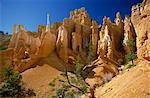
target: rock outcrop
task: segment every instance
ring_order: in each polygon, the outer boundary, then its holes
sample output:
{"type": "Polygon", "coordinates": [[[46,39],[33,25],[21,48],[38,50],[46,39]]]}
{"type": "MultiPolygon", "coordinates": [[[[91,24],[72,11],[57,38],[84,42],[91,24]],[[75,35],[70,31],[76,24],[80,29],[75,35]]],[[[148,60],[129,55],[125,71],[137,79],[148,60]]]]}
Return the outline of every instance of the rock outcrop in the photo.
{"type": "Polygon", "coordinates": [[[68,62],[68,33],[64,26],[60,26],[59,28],[57,40],[56,45],[57,52],[59,56],[63,61],[68,62]]]}
{"type": "MultiPolygon", "coordinates": [[[[9,44],[8,47],[9,50],[10,48],[13,53],[12,57],[11,55],[12,60],[12,64],[16,70],[17,70],[21,72],[29,68],[34,67],[34,65],[38,62],[40,61],[38,60],[46,57],[54,51],[56,46],[56,35],[51,32],[50,28],[50,24],[48,23],[46,27],[46,30],[43,26],[39,26],[39,32],[34,34],[29,34],[31,33],[25,30],[23,25],[18,25],[20,26],[14,25],[13,29],[13,33],[9,44]]],[[[7,54],[7,51],[6,52],[7,54]]]]}
{"type": "MultiPolygon", "coordinates": [[[[67,36],[67,38],[65,38],[66,42],[65,40],[64,44],[66,48],[62,51],[64,52],[59,54],[60,55],[64,55],[64,54],[68,57],[63,57],[63,59],[67,58],[69,62],[75,59],[79,52],[81,55],[81,57],[84,63],[86,63],[86,61],[88,53],[88,45],[91,40],[93,42],[93,46],[92,48],[94,49],[93,54],[94,57],[98,56],[96,54],[97,49],[98,33],[99,28],[97,23],[94,20],[92,25],[92,20],[89,16],[87,12],[86,12],[84,8],[80,8],[82,9],[75,10],[70,13],[70,18],[65,18],[62,24],[59,28],[59,30],[57,39],[59,39],[60,35],[59,32],[62,34],[60,31],[60,27],[62,27],[64,29],[61,31],[65,32],[64,35],[62,35],[62,38],[65,36],[67,36]]],[[[57,47],[59,46],[58,44],[57,47]]],[[[67,61],[66,59],[65,62],[67,61]]],[[[58,43],[58,40],[57,41],[58,43]]],[[[58,48],[57,49],[58,51],[58,48]]]]}
{"type": "MultiPolygon", "coordinates": [[[[113,76],[117,75],[118,74],[118,70],[117,68],[119,65],[120,61],[123,61],[123,56],[121,48],[122,46],[124,27],[123,26],[123,22],[121,18],[119,13],[117,13],[115,23],[112,23],[110,19],[105,17],[103,19],[103,24],[99,34],[98,47],[97,54],[98,52],[98,59],[93,62],[93,65],[98,66],[92,70],[95,72],[94,76],[95,77],[91,79],[89,78],[85,80],[92,86],[97,85],[101,85],[105,82],[107,82],[111,80],[113,76]],[[94,81],[96,82],[93,82],[94,81]]],[[[97,39],[96,37],[95,40],[97,39]]]]}
{"type": "Polygon", "coordinates": [[[98,53],[101,58],[105,57],[104,56],[110,59],[112,59],[117,62],[118,62],[118,60],[122,58],[121,50],[123,38],[123,22],[121,18],[119,12],[118,14],[117,12],[116,17],[115,23],[112,23],[110,19],[105,17],[104,16],[102,28],[100,32],[100,39],[98,43],[98,53]]]}
{"type": "Polygon", "coordinates": [[[132,23],[130,17],[126,16],[124,20],[124,38],[123,43],[125,54],[127,54],[131,52],[135,52],[136,48],[135,47],[131,47],[133,48],[132,50],[130,45],[129,47],[129,42],[133,40],[134,42],[136,40],[136,36],[134,28],[132,23]]]}
{"type": "Polygon", "coordinates": [[[93,57],[97,57],[98,44],[99,36],[99,26],[96,21],[92,21],[92,28],[91,26],[92,30],[92,36],[91,40],[92,44],[92,51],[93,57]]]}
{"type": "Polygon", "coordinates": [[[137,5],[132,7],[132,13],[131,20],[133,24],[137,37],[136,39],[137,49],[137,54],[138,58],[143,58],[150,61],[150,43],[149,45],[150,41],[150,16],[150,4],[149,0],[144,0],[143,2],[137,5]]]}

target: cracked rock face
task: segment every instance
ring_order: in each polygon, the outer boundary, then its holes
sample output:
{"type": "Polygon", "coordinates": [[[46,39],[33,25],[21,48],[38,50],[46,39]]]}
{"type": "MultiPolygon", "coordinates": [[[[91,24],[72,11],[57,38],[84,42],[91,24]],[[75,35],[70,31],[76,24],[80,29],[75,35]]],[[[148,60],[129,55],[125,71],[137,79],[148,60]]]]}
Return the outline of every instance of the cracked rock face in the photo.
{"type": "Polygon", "coordinates": [[[124,38],[123,42],[124,50],[126,54],[131,53],[129,52],[134,51],[135,53],[135,48],[134,46],[132,50],[131,51],[130,46],[128,46],[128,42],[132,40],[135,40],[136,39],[136,35],[132,24],[131,21],[131,19],[130,18],[126,16],[124,20],[124,38]]]}
{"type": "Polygon", "coordinates": [[[150,43],[149,45],[150,41],[150,4],[149,0],[145,0],[144,2],[139,5],[133,6],[132,9],[132,13],[131,20],[135,29],[135,31],[137,36],[136,40],[137,48],[137,55],[139,58],[143,58],[147,60],[150,60],[150,43]]]}
{"type": "MultiPolygon", "coordinates": [[[[12,59],[12,65],[14,65],[14,69],[15,69],[21,72],[24,71],[29,68],[33,67],[36,63],[37,62],[39,62],[39,58],[43,58],[46,57],[53,52],[55,48],[56,38],[56,37],[50,30],[46,32],[44,29],[39,37],[38,33],[35,33],[36,36],[30,34],[34,34],[24,30],[24,26],[20,25],[19,26],[19,30],[17,33],[17,27],[18,26],[14,25],[13,34],[11,40],[9,44],[8,49],[12,49],[13,55],[9,57],[13,58],[12,59]]],[[[5,51],[6,53],[8,52],[6,51],[5,51]]]]}
{"type": "Polygon", "coordinates": [[[121,51],[123,36],[123,22],[119,14],[120,13],[117,13],[115,21],[115,23],[112,23],[110,19],[105,17],[104,16],[102,28],[100,32],[100,38],[98,42],[98,49],[97,54],[98,52],[99,56],[103,58],[103,56],[108,57],[106,58],[112,59],[117,62],[118,60],[118,59],[122,58],[121,55],[120,51],[121,51]]]}
{"type": "Polygon", "coordinates": [[[67,62],[68,58],[68,40],[67,39],[68,33],[64,27],[62,26],[58,28],[60,29],[59,30],[57,39],[56,46],[57,52],[60,58],[66,62],[67,62]]]}

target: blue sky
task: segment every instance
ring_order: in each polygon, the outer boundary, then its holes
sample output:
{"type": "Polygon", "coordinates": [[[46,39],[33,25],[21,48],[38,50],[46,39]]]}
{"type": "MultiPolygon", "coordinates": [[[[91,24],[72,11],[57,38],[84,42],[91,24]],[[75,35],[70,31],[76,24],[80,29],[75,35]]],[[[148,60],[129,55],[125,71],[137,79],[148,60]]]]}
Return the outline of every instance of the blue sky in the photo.
{"type": "Polygon", "coordinates": [[[102,23],[102,18],[105,16],[109,16],[111,19],[112,21],[115,17],[115,13],[119,11],[123,17],[125,15],[130,15],[132,5],[138,3],[142,1],[143,0],[0,0],[0,30],[11,33],[13,24],[21,24],[25,25],[26,29],[32,31],[37,31],[37,28],[38,24],[42,24],[45,25],[46,23],[46,14],[48,11],[51,15],[51,22],[57,21],[59,22],[63,21],[64,18],[69,17],[69,12],[72,10],[77,9],[81,7],[85,7],[91,17],[100,23],[102,23]]]}

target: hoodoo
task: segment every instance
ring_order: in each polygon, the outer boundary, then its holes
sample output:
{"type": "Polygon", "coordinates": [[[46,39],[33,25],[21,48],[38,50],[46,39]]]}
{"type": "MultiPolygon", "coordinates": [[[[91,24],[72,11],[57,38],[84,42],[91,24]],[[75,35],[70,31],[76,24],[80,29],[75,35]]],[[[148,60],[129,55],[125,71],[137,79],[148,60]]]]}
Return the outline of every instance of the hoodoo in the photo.
{"type": "MultiPolygon", "coordinates": [[[[127,98],[132,98],[136,96],[135,98],[150,98],[150,91],[148,91],[150,79],[149,80],[150,66],[150,0],[144,0],[143,2],[132,7],[132,12],[131,17],[127,16],[123,19],[118,11],[116,14],[115,22],[111,21],[109,17],[104,16],[103,23],[99,26],[98,22],[92,19],[84,7],[71,11],[69,18],[65,18],[62,22],[54,22],[51,27],[50,19],[50,15],[48,12],[46,22],[48,23],[45,26],[41,25],[38,26],[38,31],[36,32],[27,31],[24,25],[18,25],[14,24],[11,37],[9,41],[0,41],[0,46],[5,44],[8,49],[0,51],[0,73],[6,65],[10,65],[13,69],[15,71],[21,72],[23,76],[23,80],[29,86],[33,87],[37,93],[39,88],[44,89],[45,85],[48,85],[48,81],[43,80],[47,78],[46,76],[51,75],[46,71],[56,71],[56,75],[61,77],[59,74],[65,72],[66,78],[70,88],[73,87],[78,90],[82,92],[82,94],[87,95],[85,98],[127,98]],[[85,94],[83,88],[79,88],[80,84],[76,86],[71,84],[70,80],[69,75],[76,79],[83,80],[89,88],[85,94]],[[34,78],[28,79],[32,75],[36,77],[40,76],[39,82],[37,78],[37,83],[42,83],[41,81],[45,81],[46,84],[39,85],[32,83],[30,84],[29,79],[31,82],[34,78]],[[40,68],[45,72],[41,72],[40,68]],[[43,74],[47,74],[42,77],[43,74]],[[90,96],[96,96],[94,97],[88,97],[90,96]],[[80,71],[79,74],[76,72],[80,71]],[[137,90],[142,89],[143,91],[137,90]]],[[[59,82],[67,82],[60,79],[59,82]]],[[[52,73],[52,77],[53,78],[56,76],[52,73]]],[[[47,91],[42,91],[43,94],[47,91]]],[[[48,88],[45,89],[49,91],[48,88]]],[[[54,90],[50,92],[54,92],[54,90]]]]}

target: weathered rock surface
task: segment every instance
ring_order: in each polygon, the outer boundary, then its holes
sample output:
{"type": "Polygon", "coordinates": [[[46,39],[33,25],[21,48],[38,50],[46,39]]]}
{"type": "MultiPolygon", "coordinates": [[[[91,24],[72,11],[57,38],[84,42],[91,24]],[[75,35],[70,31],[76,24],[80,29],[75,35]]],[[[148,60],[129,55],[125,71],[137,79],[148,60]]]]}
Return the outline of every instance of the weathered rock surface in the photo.
{"type": "Polygon", "coordinates": [[[57,52],[60,58],[66,62],[68,62],[68,33],[66,29],[64,28],[66,27],[60,26],[59,28],[57,40],[56,45],[57,52]]]}
{"type": "Polygon", "coordinates": [[[150,43],[149,45],[150,41],[150,4],[149,0],[144,0],[143,3],[137,5],[132,7],[132,13],[131,20],[133,24],[137,37],[136,39],[137,49],[137,55],[139,58],[143,58],[150,61],[150,43]]]}
{"type": "MultiPolygon", "coordinates": [[[[122,19],[121,18],[119,13],[117,13],[116,16],[115,23],[112,23],[110,19],[105,17],[104,16],[103,23],[101,30],[99,34],[98,47],[97,54],[98,52],[98,59],[93,62],[93,65],[98,66],[92,70],[95,72],[93,79],[88,78],[87,81],[91,86],[95,85],[99,85],[99,86],[106,82],[110,81],[112,78],[113,77],[118,74],[118,68],[120,59],[123,59],[121,47],[122,47],[123,35],[124,30],[123,23],[122,19]],[[95,81],[96,82],[91,82],[91,81],[95,81]]],[[[92,39],[97,40],[98,38],[94,38],[92,39]]],[[[94,52],[94,49],[93,50],[94,52]]]]}
{"type": "Polygon", "coordinates": [[[128,17],[126,16],[124,20],[124,37],[123,44],[125,53],[127,54],[131,52],[135,52],[136,48],[135,50],[135,47],[133,47],[129,46],[129,42],[131,41],[135,41],[136,40],[136,36],[134,28],[132,23],[130,17],[128,17]],[[132,48],[134,49],[131,49],[132,48]]]}
{"type": "Polygon", "coordinates": [[[104,87],[100,87],[96,89],[95,94],[96,98],[102,97],[103,98],[134,98],[132,97],[137,98],[149,98],[150,96],[149,92],[150,84],[149,85],[150,77],[149,79],[150,75],[149,76],[150,72],[150,62],[142,60],[141,60],[135,64],[137,64],[137,66],[133,68],[132,68],[128,71],[127,71],[122,74],[118,75],[112,79],[113,80],[108,83],[104,85],[102,86],[104,87]]]}
{"type": "MultiPolygon", "coordinates": [[[[25,30],[23,26],[21,25],[18,26],[19,29],[18,33],[17,30],[17,26],[15,25],[14,24],[13,32],[14,32],[12,36],[11,40],[9,44],[8,49],[12,49],[11,50],[13,53],[12,57],[11,55],[12,61],[12,65],[14,65],[15,69],[21,72],[29,68],[34,67],[34,66],[38,61],[39,63],[39,59],[46,57],[50,54],[55,50],[56,36],[51,32],[49,27],[46,28],[46,30],[42,30],[42,32],[39,36],[38,33],[33,35],[34,34],[31,34],[26,31],[25,30]]],[[[5,51],[6,53],[7,55],[7,51],[5,51]]],[[[9,55],[8,56],[9,58],[9,55]]]]}
{"type": "Polygon", "coordinates": [[[123,23],[119,13],[116,16],[116,18],[115,23],[112,23],[110,19],[105,17],[104,16],[102,28],[100,32],[100,40],[98,42],[98,53],[101,58],[105,57],[104,56],[110,59],[112,59],[117,62],[119,59],[123,59],[122,58],[121,50],[123,38],[123,23]]]}

